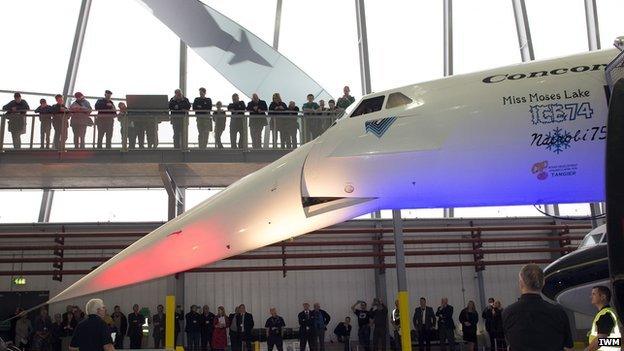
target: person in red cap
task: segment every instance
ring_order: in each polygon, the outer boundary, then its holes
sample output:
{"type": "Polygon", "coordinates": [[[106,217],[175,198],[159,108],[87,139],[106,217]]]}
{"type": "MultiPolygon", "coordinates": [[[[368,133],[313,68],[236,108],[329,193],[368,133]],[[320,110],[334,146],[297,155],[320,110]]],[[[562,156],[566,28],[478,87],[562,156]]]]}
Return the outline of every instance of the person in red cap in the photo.
{"type": "Polygon", "coordinates": [[[92,110],[91,106],[88,100],[85,99],[84,95],[80,92],[76,92],[74,96],[75,98],[74,102],[70,106],[70,111],[72,112],[70,124],[72,128],[74,136],[74,144],[75,148],[85,148],[85,138],[87,126],[92,126],[93,122],[90,117],[92,110]]]}

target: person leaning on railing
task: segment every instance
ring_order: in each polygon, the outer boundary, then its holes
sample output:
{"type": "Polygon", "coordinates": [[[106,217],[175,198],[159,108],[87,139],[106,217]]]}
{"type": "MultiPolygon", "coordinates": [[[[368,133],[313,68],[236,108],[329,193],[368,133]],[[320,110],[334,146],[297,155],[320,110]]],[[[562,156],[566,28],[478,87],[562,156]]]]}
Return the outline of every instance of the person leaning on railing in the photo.
{"type": "Polygon", "coordinates": [[[230,123],[230,133],[231,147],[235,149],[237,148],[242,149],[243,147],[243,122],[245,110],[245,105],[244,101],[239,100],[239,96],[236,93],[232,95],[232,103],[229,104],[227,109],[231,112],[230,123]],[[238,143],[237,140],[237,133],[238,135],[238,143]]]}
{"type": "Polygon", "coordinates": [[[222,144],[221,139],[222,134],[225,129],[226,121],[226,115],[222,105],[222,101],[217,101],[216,105],[216,109],[213,113],[213,119],[215,123],[215,142],[216,148],[223,148],[222,144]]]}
{"type": "Polygon", "coordinates": [[[173,127],[173,138],[174,148],[178,149],[182,147],[183,138],[184,118],[187,114],[191,107],[189,100],[183,96],[180,89],[176,89],[174,93],[174,97],[171,98],[169,102],[169,109],[171,112],[171,123],[173,127]]]}
{"type": "Polygon", "coordinates": [[[277,138],[278,132],[280,136],[280,140],[281,148],[285,148],[286,142],[286,138],[290,138],[287,135],[286,125],[285,121],[286,115],[282,112],[284,112],[288,109],[287,105],[283,102],[279,93],[274,93],[272,97],[272,101],[269,107],[269,111],[271,111],[274,113],[270,120],[270,128],[273,132],[274,137],[273,140],[273,147],[276,147],[277,142],[277,138]]]}
{"type": "Polygon", "coordinates": [[[40,105],[34,112],[39,114],[40,126],[40,141],[41,139],[40,148],[50,149],[50,135],[52,120],[52,106],[48,106],[46,99],[40,99],[40,105]]]}
{"type": "Polygon", "coordinates": [[[26,113],[30,108],[27,102],[21,98],[21,94],[18,92],[14,92],[14,100],[3,106],[2,110],[7,112],[6,117],[8,120],[8,129],[12,136],[13,147],[16,149],[21,149],[21,135],[25,133],[26,127],[26,113]]]}
{"type": "Polygon", "coordinates": [[[72,128],[74,136],[74,144],[75,148],[85,148],[85,140],[86,130],[88,126],[92,126],[93,122],[90,117],[92,110],[91,106],[88,100],[85,99],[84,95],[80,92],[76,92],[74,96],[75,98],[74,102],[70,106],[70,110],[72,113],[70,124],[72,128]]]}
{"type": "Polygon", "coordinates": [[[262,146],[262,132],[263,128],[267,125],[266,114],[265,114],[268,109],[265,101],[259,99],[258,95],[255,92],[252,96],[252,100],[248,103],[247,107],[247,111],[249,111],[250,118],[249,119],[249,126],[252,142],[252,147],[255,149],[260,149],[262,146]]]}
{"type": "Polygon", "coordinates": [[[103,138],[106,137],[106,148],[110,150],[115,114],[116,116],[115,105],[111,99],[112,93],[110,90],[106,90],[105,93],[104,98],[98,99],[95,105],[95,109],[99,112],[95,120],[95,124],[97,127],[97,148],[101,149],[103,138]]]}
{"type": "Polygon", "coordinates": [[[202,87],[199,90],[200,96],[194,99],[192,106],[195,113],[198,132],[198,148],[204,149],[207,147],[209,136],[210,131],[212,131],[212,123],[211,119],[210,112],[212,108],[212,100],[208,97],[206,97],[206,89],[202,87]]]}
{"type": "Polygon", "coordinates": [[[298,118],[299,109],[294,101],[290,101],[288,107],[288,112],[289,110],[288,116],[285,121],[286,140],[285,145],[286,143],[286,148],[297,148],[297,131],[299,127],[298,118]]]}
{"type": "Polygon", "coordinates": [[[314,139],[318,136],[316,131],[317,127],[317,121],[318,121],[315,117],[315,112],[319,109],[319,105],[314,101],[314,94],[307,94],[307,102],[302,105],[302,109],[304,114],[303,122],[304,126],[303,130],[305,130],[304,141],[309,141],[314,139]]]}
{"type": "Polygon", "coordinates": [[[52,121],[52,125],[54,129],[53,148],[56,149],[60,149],[65,147],[65,143],[67,139],[68,119],[69,117],[68,110],[65,105],[64,100],[62,95],[58,94],[55,97],[56,104],[52,105],[51,111],[53,114],[52,121]]]}

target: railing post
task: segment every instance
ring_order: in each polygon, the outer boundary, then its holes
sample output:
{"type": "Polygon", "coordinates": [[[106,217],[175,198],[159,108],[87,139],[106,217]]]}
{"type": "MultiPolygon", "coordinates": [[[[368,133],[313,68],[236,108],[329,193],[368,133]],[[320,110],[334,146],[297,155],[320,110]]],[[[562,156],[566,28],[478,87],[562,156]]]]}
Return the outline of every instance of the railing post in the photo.
{"type": "Polygon", "coordinates": [[[30,138],[30,144],[29,148],[32,149],[33,147],[34,139],[35,121],[36,116],[34,115],[33,114],[32,119],[31,133],[30,138]]]}
{"type": "Polygon", "coordinates": [[[270,118],[270,119],[272,126],[273,133],[272,134],[272,142],[274,150],[276,147],[277,149],[277,118],[282,117],[278,114],[277,114],[270,118]]]}
{"type": "Polygon", "coordinates": [[[62,121],[62,125],[60,138],[59,143],[59,151],[65,151],[66,145],[65,146],[68,136],[68,126],[67,122],[68,122],[67,112],[63,113],[62,121]]]}
{"type": "MultiPolygon", "coordinates": [[[[95,149],[96,147],[96,132],[97,126],[96,122],[97,120],[97,116],[94,116],[92,122],[93,120],[93,126],[92,124],[93,129],[93,133],[92,148],[95,149]]],[[[91,113],[89,116],[90,120],[92,118],[91,113]]]]}
{"type": "Polygon", "coordinates": [[[188,134],[189,122],[189,115],[187,110],[183,118],[182,132],[181,149],[184,150],[188,150],[188,140],[189,132],[188,134]]]}
{"type": "Polygon", "coordinates": [[[4,143],[5,127],[5,122],[6,118],[3,114],[0,119],[0,150],[3,150],[4,143]]]}
{"type": "Polygon", "coordinates": [[[248,139],[247,141],[248,135],[248,127],[249,123],[248,119],[249,117],[250,116],[245,113],[244,112],[242,116],[243,120],[243,126],[242,135],[243,143],[242,147],[243,151],[248,151],[248,139]]]}

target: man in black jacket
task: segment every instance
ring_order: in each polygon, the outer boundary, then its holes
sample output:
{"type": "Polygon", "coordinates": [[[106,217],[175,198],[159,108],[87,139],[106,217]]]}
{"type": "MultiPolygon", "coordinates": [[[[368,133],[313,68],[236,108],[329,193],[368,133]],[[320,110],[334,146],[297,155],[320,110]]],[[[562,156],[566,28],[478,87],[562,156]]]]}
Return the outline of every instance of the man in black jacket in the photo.
{"type": "Polygon", "coordinates": [[[7,111],[8,129],[12,133],[13,149],[21,149],[21,134],[25,133],[26,123],[26,113],[30,108],[27,102],[21,98],[21,94],[17,91],[14,95],[14,100],[3,106],[2,110],[7,111]]]}
{"type": "Polygon", "coordinates": [[[210,131],[212,131],[212,122],[211,118],[212,100],[208,97],[206,97],[206,89],[202,87],[199,90],[200,97],[195,98],[192,106],[195,113],[198,132],[198,147],[204,149],[207,147],[209,136],[210,131]]]}
{"type": "Polygon", "coordinates": [[[247,145],[247,140],[243,138],[243,122],[245,110],[246,107],[244,102],[240,100],[238,94],[232,94],[232,103],[229,104],[227,108],[231,113],[229,130],[230,132],[231,147],[234,149],[243,149],[243,142],[247,145]],[[238,143],[237,140],[237,134],[238,136],[238,143]]]}
{"type": "Polygon", "coordinates": [[[208,346],[210,343],[210,350],[212,350],[212,336],[214,328],[214,320],[215,316],[210,310],[208,305],[204,305],[202,311],[200,318],[200,325],[201,347],[202,351],[208,351],[208,346]]]}
{"type": "Polygon", "coordinates": [[[435,314],[438,319],[438,330],[439,334],[440,346],[441,350],[446,350],[446,343],[450,346],[451,351],[455,350],[455,338],[454,333],[455,325],[453,319],[453,306],[448,304],[448,298],[445,297],[441,299],[441,306],[439,306],[435,314]]]}
{"type": "Polygon", "coordinates": [[[380,350],[385,351],[387,347],[388,323],[388,309],[384,303],[378,298],[374,298],[372,307],[369,312],[370,313],[370,317],[373,322],[373,350],[380,350]]]}
{"type": "Polygon", "coordinates": [[[267,351],[273,351],[274,345],[279,351],[283,351],[283,330],[285,323],[282,317],[277,315],[277,311],[275,307],[270,308],[270,312],[271,316],[267,320],[265,324],[266,331],[267,335],[267,351]]]}
{"type": "Polygon", "coordinates": [[[519,275],[519,286],[522,295],[518,301],[507,307],[502,314],[504,333],[510,351],[528,350],[555,351],[572,349],[573,343],[568,317],[561,306],[552,304],[543,300],[540,294],[544,283],[544,275],[542,269],[534,264],[528,264],[521,268],[519,275]]]}
{"type": "Polygon", "coordinates": [[[494,298],[490,297],[488,300],[488,306],[483,310],[482,315],[483,321],[484,319],[485,328],[488,334],[490,341],[490,347],[492,351],[496,351],[495,350],[494,340],[492,328],[493,318],[492,311],[494,307],[494,298]]]}
{"type": "Polygon", "coordinates": [[[252,96],[252,100],[248,103],[247,108],[250,116],[249,121],[250,132],[252,141],[252,149],[258,149],[262,147],[262,131],[265,125],[267,125],[266,112],[268,109],[266,102],[264,100],[260,100],[257,94],[255,92],[252,96]]]}
{"type": "Polygon", "coordinates": [[[114,120],[116,113],[114,102],[111,100],[112,92],[106,89],[104,98],[101,98],[96,101],[95,108],[98,112],[95,122],[97,129],[97,148],[101,149],[104,137],[106,137],[106,148],[111,149],[111,144],[114,120]]]}
{"type": "Polygon", "coordinates": [[[122,313],[119,306],[114,306],[114,311],[111,317],[113,319],[113,323],[115,335],[114,345],[115,349],[122,349],[124,348],[123,344],[125,336],[127,332],[128,325],[126,316],[122,313]]]}
{"type": "MultiPolygon", "coordinates": [[[[52,126],[54,130],[53,148],[57,149],[64,148],[68,133],[67,134],[68,126],[69,114],[64,102],[63,96],[58,93],[55,97],[56,104],[51,107],[51,112],[53,113],[52,122],[52,126]]],[[[65,315],[64,318],[65,321],[65,315]]]]}
{"type": "Polygon", "coordinates": [[[318,302],[314,304],[313,316],[314,322],[313,335],[315,344],[316,344],[319,351],[325,351],[325,332],[329,323],[331,319],[330,315],[326,311],[322,310],[318,302]]]}
{"type": "Polygon", "coordinates": [[[190,350],[198,351],[200,346],[200,335],[201,337],[200,328],[200,320],[201,316],[197,311],[197,306],[192,304],[191,311],[185,315],[186,322],[185,327],[185,331],[187,334],[187,345],[190,350]]]}
{"type": "Polygon", "coordinates": [[[316,348],[314,337],[314,330],[313,332],[314,324],[314,318],[313,314],[309,309],[310,305],[306,301],[303,305],[304,310],[298,314],[298,321],[300,329],[299,331],[300,345],[300,351],[305,351],[306,344],[309,344],[311,351],[314,351],[316,348]]]}
{"type": "Polygon", "coordinates": [[[351,309],[357,317],[358,321],[358,343],[363,347],[364,351],[369,351],[370,349],[371,319],[370,312],[368,311],[366,302],[359,300],[355,304],[351,306],[351,309]],[[359,310],[355,307],[359,305],[359,310]]]}
{"type": "Polygon", "coordinates": [[[435,327],[436,321],[435,315],[432,307],[426,306],[426,300],[423,296],[420,299],[420,306],[416,308],[413,316],[413,324],[415,329],[418,334],[419,350],[421,351],[425,350],[425,344],[427,351],[431,349],[430,343],[431,337],[431,330],[435,327]]]}
{"type": "Polygon", "coordinates": [[[139,313],[139,307],[136,303],[133,306],[133,312],[128,315],[128,335],[130,339],[130,349],[140,349],[142,342],[142,326],[144,322],[144,318],[142,314],[139,313]]]}
{"type": "Polygon", "coordinates": [[[352,326],[350,325],[351,319],[350,317],[345,317],[345,321],[338,324],[334,329],[334,333],[337,337],[338,341],[344,343],[344,351],[350,351],[350,337],[352,326]]]}
{"type": "Polygon", "coordinates": [[[40,148],[50,149],[50,135],[52,120],[52,106],[48,106],[46,99],[40,99],[40,106],[34,112],[39,114],[40,126],[40,139],[41,141],[40,148]]]}
{"type": "Polygon", "coordinates": [[[236,316],[236,321],[237,331],[240,337],[241,337],[241,341],[245,342],[245,346],[247,351],[252,351],[252,331],[254,326],[254,322],[252,314],[246,312],[246,308],[244,304],[240,304],[238,313],[236,316]]]}
{"type": "Polygon", "coordinates": [[[191,107],[189,100],[183,96],[180,89],[176,89],[174,92],[174,97],[171,98],[169,102],[169,109],[171,112],[171,123],[173,127],[173,138],[174,148],[179,149],[185,147],[184,142],[184,134],[188,135],[188,130],[184,130],[185,120],[188,118],[187,113],[191,107]]]}

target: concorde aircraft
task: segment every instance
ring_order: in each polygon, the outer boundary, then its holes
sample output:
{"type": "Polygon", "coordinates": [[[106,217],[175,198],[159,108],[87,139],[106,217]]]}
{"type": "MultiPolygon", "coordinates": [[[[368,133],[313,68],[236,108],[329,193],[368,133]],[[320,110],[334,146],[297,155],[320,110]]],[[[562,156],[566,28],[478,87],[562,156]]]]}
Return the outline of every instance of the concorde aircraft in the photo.
{"type": "Polygon", "coordinates": [[[366,95],[325,133],[262,169],[239,180],[220,193],[149,233],[50,300],[55,302],[161,277],[204,265],[335,224],[380,209],[422,208],[596,202],[605,200],[605,151],[609,94],[604,69],[620,52],[612,49],[520,64],[421,83],[366,95]]]}

